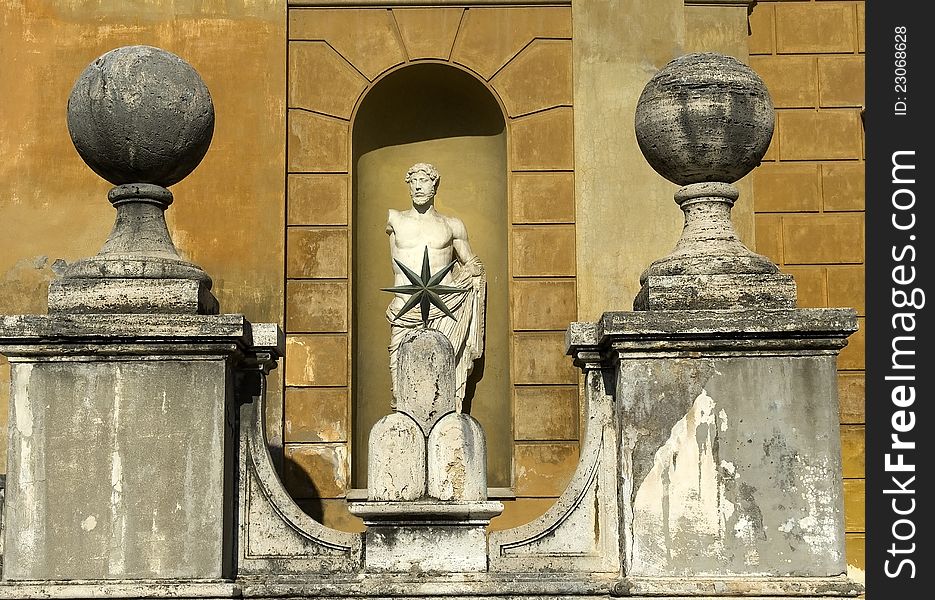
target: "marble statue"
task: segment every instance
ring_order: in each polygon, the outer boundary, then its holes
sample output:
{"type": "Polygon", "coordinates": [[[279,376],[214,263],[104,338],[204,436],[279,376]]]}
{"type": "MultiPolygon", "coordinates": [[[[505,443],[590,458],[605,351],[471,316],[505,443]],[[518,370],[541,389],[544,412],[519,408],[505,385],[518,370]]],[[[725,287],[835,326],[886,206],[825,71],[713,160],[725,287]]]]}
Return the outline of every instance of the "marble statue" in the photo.
{"type": "MultiPolygon", "coordinates": [[[[433,165],[418,162],[408,170],[405,180],[410,189],[412,208],[406,211],[389,210],[387,226],[396,287],[410,283],[396,262],[400,262],[417,273],[421,271],[426,249],[431,273],[438,273],[454,260],[455,265],[440,284],[467,289],[466,293],[443,294],[442,298],[454,317],[445,314],[433,305],[428,318],[428,327],[443,333],[451,343],[455,353],[456,367],[456,393],[459,407],[464,398],[467,379],[472,370],[474,361],[483,355],[485,326],[486,276],[484,265],[471,249],[464,224],[460,219],[439,213],[433,205],[441,176],[433,165]]],[[[397,292],[388,306],[386,314],[391,326],[391,340],[389,345],[390,369],[394,395],[393,409],[399,396],[397,392],[397,353],[400,344],[407,332],[423,324],[419,311],[400,312],[408,296],[397,292]]]]}

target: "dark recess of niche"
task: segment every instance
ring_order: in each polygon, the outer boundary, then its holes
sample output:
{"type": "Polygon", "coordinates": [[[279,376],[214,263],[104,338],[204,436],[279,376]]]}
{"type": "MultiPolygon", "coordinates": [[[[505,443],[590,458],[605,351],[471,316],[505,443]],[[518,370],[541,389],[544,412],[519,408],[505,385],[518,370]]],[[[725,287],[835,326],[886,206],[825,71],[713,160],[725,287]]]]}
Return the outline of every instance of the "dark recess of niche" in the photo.
{"type": "Polygon", "coordinates": [[[408,67],[392,73],[379,82],[363,101],[355,120],[353,136],[354,160],[369,152],[380,148],[428,140],[465,136],[492,136],[504,132],[505,124],[501,110],[484,85],[472,76],[454,67],[437,64],[423,64],[408,67]]]}

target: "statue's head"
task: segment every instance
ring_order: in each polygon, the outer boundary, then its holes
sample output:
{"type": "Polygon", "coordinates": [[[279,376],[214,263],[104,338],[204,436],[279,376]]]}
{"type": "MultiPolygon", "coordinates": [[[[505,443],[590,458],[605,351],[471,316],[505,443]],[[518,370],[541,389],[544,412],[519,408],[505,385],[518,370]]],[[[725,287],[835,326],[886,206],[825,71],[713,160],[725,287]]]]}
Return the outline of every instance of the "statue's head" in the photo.
{"type": "Polygon", "coordinates": [[[423,205],[432,201],[436,193],[440,179],[440,175],[433,165],[426,163],[417,163],[408,170],[404,181],[409,185],[411,198],[414,205],[423,205]]]}

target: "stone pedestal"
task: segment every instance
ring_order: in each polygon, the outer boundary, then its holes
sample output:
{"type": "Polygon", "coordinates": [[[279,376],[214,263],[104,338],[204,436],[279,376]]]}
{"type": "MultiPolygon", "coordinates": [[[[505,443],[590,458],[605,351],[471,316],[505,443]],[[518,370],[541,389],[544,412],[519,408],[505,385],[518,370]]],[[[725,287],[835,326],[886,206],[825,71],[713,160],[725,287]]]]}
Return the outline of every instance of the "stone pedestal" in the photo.
{"type": "Polygon", "coordinates": [[[444,334],[430,329],[416,329],[406,336],[399,348],[396,411],[378,421],[370,432],[367,500],[349,503],[350,512],[363,519],[366,526],[363,557],[363,569],[374,572],[401,573],[413,572],[458,573],[486,572],[488,567],[486,530],[491,519],[503,511],[502,502],[487,501],[486,444],[483,429],[475,419],[456,410],[454,349],[444,334]]]}
{"type": "Polygon", "coordinates": [[[502,503],[495,501],[463,502],[443,502],[426,500],[417,502],[363,502],[349,505],[351,513],[363,519],[366,526],[364,569],[375,572],[416,572],[459,573],[482,572],[487,571],[487,542],[486,529],[492,519],[503,511],[502,503]]]}
{"type": "Polygon", "coordinates": [[[232,576],[233,560],[234,453],[232,444],[236,410],[233,369],[253,342],[252,326],[240,315],[31,315],[0,318],[0,351],[10,359],[12,379],[9,462],[6,496],[3,580],[104,580],[155,579],[210,580],[232,576]]]}
{"type": "Polygon", "coordinates": [[[766,576],[779,595],[793,595],[802,577],[826,581],[829,593],[848,593],[840,577],[845,571],[843,503],[835,357],[857,325],[852,309],[730,310],[607,312],[597,324],[574,324],[568,333],[571,352],[599,352],[613,369],[620,436],[622,546],[626,589],[631,593],[665,587],[667,578],[680,578],[679,588],[714,576],[743,587],[766,576]]]}

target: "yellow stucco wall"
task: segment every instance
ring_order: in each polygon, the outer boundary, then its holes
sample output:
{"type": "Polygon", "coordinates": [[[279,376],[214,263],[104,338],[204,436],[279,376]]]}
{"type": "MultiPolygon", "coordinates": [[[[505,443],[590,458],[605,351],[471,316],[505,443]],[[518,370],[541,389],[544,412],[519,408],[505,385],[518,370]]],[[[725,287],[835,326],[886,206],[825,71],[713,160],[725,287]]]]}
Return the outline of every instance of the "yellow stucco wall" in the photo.
{"type": "Polygon", "coordinates": [[[860,112],[864,104],[864,1],[777,2],[760,0],[750,14],[750,64],[766,82],[777,109],[777,128],[764,163],[753,174],[757,251],[770,257],[797,280],[799,307],[856,307],[861,330],[854,334],[839,359],[839,390],[845,500],[845,521],[848,564],[864,569],[864,135],[860,112]]]}
{"type": "MultiPolygon", "coordinates": [[[[211,274],[222,311],[243,313],[253,321],[283,322],[283,178],[285,126],[285,0],[152,0],[132,3],[119,0],[12,0],[0,3],[0,91],[0,231],[0,313],[45,313],[48,282],[54,277],[51,266],[58,258],[70,262],[97,253],[113,225],[114,211],[105,196],[111,186],[85,166],[71,144],[65,121],[66,100],[76,78],[91,61],[114,47],[133,44],[155,45],[176,53],[195,67],[207,84],[215,103],[216,121],[213,144],[198,169],[184,181],[172,187],[176,200],[167,213],[168,226],[181,253],[211,274]]],[[[8,365],[0,364],[0,404],[6,414],[8,365]]]]}

